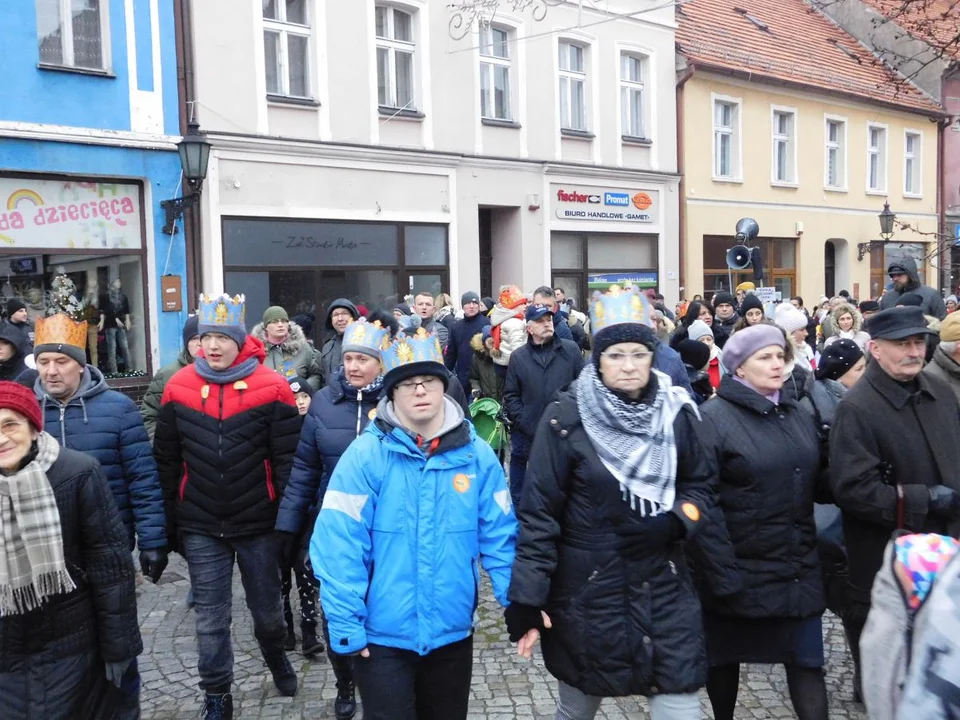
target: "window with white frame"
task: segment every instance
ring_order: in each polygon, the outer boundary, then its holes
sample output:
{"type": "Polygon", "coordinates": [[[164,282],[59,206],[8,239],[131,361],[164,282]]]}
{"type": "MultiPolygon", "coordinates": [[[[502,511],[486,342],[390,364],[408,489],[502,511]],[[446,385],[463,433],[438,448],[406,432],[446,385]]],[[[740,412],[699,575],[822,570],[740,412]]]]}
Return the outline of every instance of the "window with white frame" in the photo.
{"type": "Polygon", "coordinates": [[[40,64],[47,64],[105,71],[109,67],[108,48],[108,0],[36,0],[39,58],[40,64]]]}
{"type": "Polygon", "coordinates": [[[921,155],[921,133],[907,131],[905,135],[904,158],[904,194],[913,195],[920,195],[922,190],[921,174],[922,170],[921,155]]]}
{"type": "Polygon", "coordinates": [[[734,102],[722,100],[714,100],[714,176],[718,178],[731,179],[738,178],[740,173],[739,164],[739,105],[734,102]]]}
{"type": "Polygon", "coordinates": [[[480,74],[481,114],[483,118],[509,121],[512,120],[510,73],[511,75],[510,32],[503,28],[489,26],[480,30],[480,74]]]}
{"type": "Polygon", "coordinates": [[[562,41],[559,44],[559,73],[560,121],[562,129],[587,132],[585,47],[570,42],[562,41]]]}
{"type": "Polygon", "coordinates": [[[266,83],[267,93],[273,95],[305,98],[311,96],[309,81],[309,61],[310,29],[307,6],[307,0],[262,0],[266,83]]]}
{"type": "Polygon", "coordinates": [[[644,73],[647,60],[644,57],[628,53],[621,53],[620,60],[620,84],[622,135],[632,137],[645,138],[644,113],[644,73]]]}
{"type": "Polygon", "coordinates": [[[882,192],[886,190],[886,128],[869,124],[867,129],[868,137],[868,167],[867,190],[882,192]]]}
{"type": "Polygon", "coordinates": [[[414,57],[416,47],[414,39],[414,19],[412,14],[396,7],[377,4],[375,11],[376,56],[378,85],[378,104],[382,107],[396,109],[415,110],[414,57]]]}
{"type": "Polygon", "coordinates": [[[773,181],[780,183],[797,183],[795,162],[796,140],[796,112],[786,110],[774,110],[772,117],[773,126],[772,133],[773,181]]]}
{"type": "Polygon", "coordinates": [[[829,118],[825,122],[825,185],[829,188],[842,189],[847,187],[846,170],[846,121],[829,118]]]}

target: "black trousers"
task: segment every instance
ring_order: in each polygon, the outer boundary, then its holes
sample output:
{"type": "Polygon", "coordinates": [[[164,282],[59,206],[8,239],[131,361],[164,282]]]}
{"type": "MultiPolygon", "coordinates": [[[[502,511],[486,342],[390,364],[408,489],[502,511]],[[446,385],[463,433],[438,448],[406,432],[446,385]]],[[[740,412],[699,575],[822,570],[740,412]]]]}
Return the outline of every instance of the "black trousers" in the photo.
{"type": "Polygon", "coordinates": [[[354,673],[363,706],[364,720],[464,720],[467,715],[473,663],[473,636],[437,649],[424,656],[411,651],[375,645],[368,645],[370,658],[354,657],[354,673]]]}

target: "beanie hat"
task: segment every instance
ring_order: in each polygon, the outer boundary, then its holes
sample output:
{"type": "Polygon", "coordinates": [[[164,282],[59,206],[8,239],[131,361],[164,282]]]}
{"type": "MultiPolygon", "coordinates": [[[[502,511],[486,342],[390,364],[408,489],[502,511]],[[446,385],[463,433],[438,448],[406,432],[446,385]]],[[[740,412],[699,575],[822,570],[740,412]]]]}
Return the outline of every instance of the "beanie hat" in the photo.
{"type": "Polygon", "coordinates": [[[189,315],[185,323],[182,331],[183,341],[183,345],[186,349],[190,340],[199,335],[199,315],[189,315]]]}
{"type": "Polygon", "coordinates": [[[878,302],[874,300],[865,300],[859,303],[859,311],[862,313],[878,311],[881,309],[878,302]]]}
{"type": "Polygon", "coordinates": [[[896,303],[896,306],[903,306],[922,307],[924,300],[922,296],[918,293],[913,292],[903,293],[896,303]]]}
{"type": "Polygon", "coordinates": [[[736,286],[736,292],[754,290],[756,289],[755,283],[748,281],[746,281],[741,283],[736,286]]]}
{"type": "Polygon", "coordinates": [[[647,325],[631,322],[611,324],[593,335],[593,349],[592,356],[595,367],[599,369],[600,358],[603,352],[613,345],[621,343],[638,343],[643,345],[654,352],[658,343],[654,331],[647,325]]]}
{"type": "Polygon", "coordinates": [[[733,333],[726,342],[723,349],[722,364],[729,374],[733,374],[745,361],[755,353],[763,348],[771,346],[785,347],[784,335],[778,327],[766,323],[762,323],[750,327],[744,328],[733,333]]]}
{"type": "Polygon", "coordinates": [[[789,303],[782,303],[777,306],[775,313],[774,322],[784,330],[789,335],[798,330],[807,328],[808,320],[805,314],[789,303]]]}
{"type": "Polygon", "coordinates": [[[735,304],[735,299],[732,293],[728,292],[719,292],[714,295],[713,302],[713,307],[716,308],[722,304],[728,304],[732,306],[735,304]]]}
{"type": "Polygon", "coordinates": [[[270,306],[264,312],[262,318],[262,324],[265,326],[272,322],[281,321],[289,321],[288,314],[284,308],[279,306],[270,306]]]}
{"type": "Polygon", "coordinates": [[[407,316],[413,315],[410,307],[406,302],[401,302],[394,306],[394,311],[399,311],[402,315],[407,316]]]}
{"type": "Polygon", "coordinates": [[[314,320],[310,315],[304,314],[297,314],[290,321],[300,327],[306,337],[310,336],[312,332],[314,320]]]}
{"type": "Polygon", "coordinates": [[[491,325],[484,325],[481,331],[482,340],[485,341],[492,337],[492,331],[493,329],[491,325]]]}
{"type": "Polygon", "coordinates": [[[764,309],[763,304],[759,297],[755,294],[751,293],[747,293],[742,302],[739,309],[741,316],[745,316],[747,311],[754,309],[758,309],[763,313],[764,309]]]}
{"type": "Polygon", "coordinates": [[[8,318],[17,312],[22,309],[26,309],[26,305],[23,301],[18,298],[12,298],[8,300],[6,307],[7,315],[8,318]]]}
{"type": "Polygon", "coordinates": [[[291,390],[294,394],[302,392],[312,396],[314,392],[307,379],[299,375],[295,375],[295,376],[288,378],[288,380],[291,390]]]}
{"type": "Polygon", "coordinates": [[[0,381],[0,408],[6,408],[14,411],[24,416],[35,430],[42,431],[43,427],[43,419],[39,403],[35,394],[32,389],[18,383],[10,381],[0,381]]]}
{"type": "Polygon", "coordinates": [[[471,291],[466,291],[461,297],[461,307],[467,304],[472,303],[479,303],[480,299],[479,295],[475,292],[471,291]]]}
{"type": "Polygon", "coordinates": [[[825,347],[814,375],[818,379],[838,380],[865,355],[857,344],[851,339],[842,338],[835,340],[825,347]]]}
{"type": "Polygon", "coordinates": [[[702,337],[708,335],[714,338],[714,334],[711,328],[704,322],[699,319],[690,324],[688,331],[688,337],[692,340],[698,340],[702,337]]]}
{"type": "Polygon", "coordinates": [[[942,342],[955,342],[960,341],[960,314],[955,312],[947,315],[940,325],[939,335],[942,342]]]}
{"type": "Polygon", "coordinates": [[[709,347],[705,344],[692,339],[684,339],[678,343],[677,349],[684,364],[689,366],[696,370],[700,370],[705,367],[710,360],[711,351],[709,347]]]}
{"type": "Polygon", "coordinates": [[[495,303],[492,297],[487,296],[482,298],[481,297],[481,301],[484,306],[488,311],[492,309],[495,303]]]}
{"type": "Polygon", "coordinates": [[[952,302],[956,305],[958,303],[958,299],[956,295],[951,294],[946,297],[945,302],[947,303],[952,302]]]}

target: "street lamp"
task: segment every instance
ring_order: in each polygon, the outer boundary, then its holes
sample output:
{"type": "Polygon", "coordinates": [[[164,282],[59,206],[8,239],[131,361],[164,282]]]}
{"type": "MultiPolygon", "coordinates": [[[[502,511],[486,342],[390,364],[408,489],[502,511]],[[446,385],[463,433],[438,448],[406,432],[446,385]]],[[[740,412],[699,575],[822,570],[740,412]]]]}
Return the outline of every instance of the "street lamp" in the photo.
{"type": "Polygon", "coordinates": [[[198,202],[203,182],[206,176],[211,145],[200,132],[198,123],[190,122],[186,134],[177,145],[184,178],[190,193],[182,197],[162,201],[161,206],[165,213],[165,222],[162,233],[172,235],[178,232],[176,221],[183,216],[185,210],[198,202]]]}
{"type": "Polygon", "coordinates": [[[862,261],[864,257],[875,249],[884,247],[890,240],[894,234],[894,227],[896,219],[895,213],[890,210],[889,203],[885,201],[882,212],[878,216],[880,224],[880,235],[883,240],[873,240],[857,244],[858,252],[858,261],[862,261]]]}

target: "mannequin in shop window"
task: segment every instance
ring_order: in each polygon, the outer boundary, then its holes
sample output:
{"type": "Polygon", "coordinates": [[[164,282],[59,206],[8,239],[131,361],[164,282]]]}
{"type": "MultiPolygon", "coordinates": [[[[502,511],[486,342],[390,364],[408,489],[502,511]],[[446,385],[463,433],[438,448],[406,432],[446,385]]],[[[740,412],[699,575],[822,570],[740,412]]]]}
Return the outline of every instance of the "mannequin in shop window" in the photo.
{"type": "Polygon", "coordinates": [[[131,328],[128,297],[122,292],[121,279],[112,280],[108,293],[100,295],[99,302],[100,321],[98,327],[105,331],[107,350],[107,373],[118,373],[117,354],[118,344],[126,373],[133,370],[131,362],[127,338],[127,333],[131,328]]]}
{"type": "Polygon", "coordinates": [[[98,345],[99,319],[100,315],[99,308],[99,286],[96,278],[88,276],[85,294],[83,300],[83,320],[87,322],[87,342],[90,364],[94,367],[99,368],[98,345]]]}

